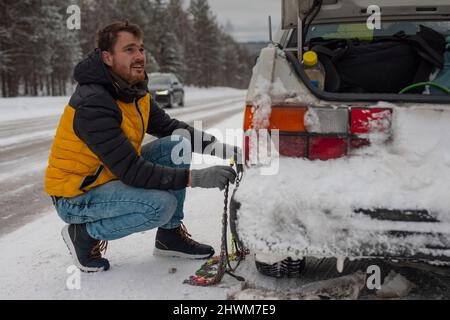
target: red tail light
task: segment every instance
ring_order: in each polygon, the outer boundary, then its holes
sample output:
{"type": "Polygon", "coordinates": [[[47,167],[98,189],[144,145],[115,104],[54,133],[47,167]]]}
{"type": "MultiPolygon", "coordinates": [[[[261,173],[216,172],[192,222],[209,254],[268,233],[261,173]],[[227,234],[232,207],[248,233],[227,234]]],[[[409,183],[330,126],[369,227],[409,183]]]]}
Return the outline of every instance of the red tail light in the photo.
{"type": "Polygon", "coordinates": [[[250,137],[248,135],[244,135],[244,151],[245,163],[248,163],[250,159],[250,137]]]}
{"type": "Polygon", "coordinates": [[[278,151],[280,155],[290,157],[294,157],[298,158],[307,157],[307,136],[293,136],[279,135],[279,149],[278,151]]]}
{"type": "MultiPolygon", "coordinates": [[[[279,140],[278,151],[281,156],[304,158],[312,160],[326,160],[339,158],[347,155],[350,150],[370,145],[368,134],[375,133],[390,134],[393,110],[386,108],[377,108],[345,107],[337,108],[319,107],[307,108],[303,106],[288,106],[284,107],[274,106],[272,110],[268,129],[272,131],[276,129],[279,140]]],[[[250,156],[250,140],[249,136],[253,132],[253,116],[254,108],[247,106],[245,114],[244,126],[245,130],[245,159],[248,164],[250,156]]]]}
{"type": "Polygon", "coordinates": [[[309,159],[314,160],[326,160],[339,158],[347,154],[348,145],[347,138],[331,137],[310,137],[309,142],[309,159]]]}
{"type": "Polygon", "coordinates": [[[369,109],[365,108],[352,108],[351,113],[350,125],[350,129],[351,133],[356,134],[366,134],[376,132],[389,132],[391,125],[392,113],[392,109],[378,108],[369,109]]]}

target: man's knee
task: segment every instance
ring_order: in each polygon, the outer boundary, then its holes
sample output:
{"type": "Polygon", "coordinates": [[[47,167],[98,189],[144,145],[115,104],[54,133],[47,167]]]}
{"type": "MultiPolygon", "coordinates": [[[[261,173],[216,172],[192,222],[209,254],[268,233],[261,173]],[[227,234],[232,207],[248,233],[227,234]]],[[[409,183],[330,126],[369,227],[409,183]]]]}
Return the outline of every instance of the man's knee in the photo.
{"type": "Polygon", "coordinates": [[[171,162],[175,165],[185,165],[189,166],[191,162],[192,152],[191,142],[186,138],[182,136],[178,135],[172,135],[170,138],[170,142],[168,141],[165,146],[170,154],[171,162]]]}
{"type": "Polygon", "coordinates": [[[191,142],[185,137],[178,135],[164,137],[159,139],[142,147],[142,156],[148,161],[154,162],[165,166],[189,168],[191,162],[192,152],[191,142]]]}
{"type": "Polygon", "coordinates": [[[176,197],[168,191],[162,191],[158,198],[157,203],[154,208],[155,212],[149,213],[149,220],[155,221],[158,226],[164,225],[168,223],[172,218],[175,213],[178,203],[176,197]],[[156,219],[154,214],[156,213],[156,219]]]}

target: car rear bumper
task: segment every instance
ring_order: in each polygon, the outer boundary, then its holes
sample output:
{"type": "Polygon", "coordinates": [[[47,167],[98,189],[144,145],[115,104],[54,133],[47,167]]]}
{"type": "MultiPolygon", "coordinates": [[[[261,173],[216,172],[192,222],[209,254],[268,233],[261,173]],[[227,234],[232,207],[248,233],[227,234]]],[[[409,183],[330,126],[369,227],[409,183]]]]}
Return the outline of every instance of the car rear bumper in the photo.
{"type": "Polygon", "coordinates": [[[155,99],[158,104],[163,107],[171,105],[170,104],[170,95],[155,95],[155,99]]]}
{"type": "Polygon", "coordinates": [[[438,220],[426,210],[399,210],[382,208],[378,209],[358,209],[353,212],[354,219],[350,225],[343,221],[337,221],[335,217],[331,217],[329,222],[336,225],[334,234],[329,234],[326,239],[315,239],[309,236],[307,229],[303,228],[300,222],[294,219],[299,225],[291,225],[287,228],[280,228],[279,235],[271,228],[266,234],[262,231],[254,238],[250,230],[245,230],[245,225],[240,224],[242,205],[236,199],[234,192],[230,204],[230,225],[235,238],[242,242],[245,247],[257,253],[296,258],[309,256],[316,257],[379,258],[402,261],[419,261],[431,263],[450,262],[450,225],[438,220]],[[287,241],[285,230],[294,230],[291,235],[293,240],[287,241]],[[301,244],[294,238],[300,238],[304,240],[301,244]],[[278,243],[275,239],[285,239],[278,243]],[[371,221],[370,225],[365,223],[371,221]]]}

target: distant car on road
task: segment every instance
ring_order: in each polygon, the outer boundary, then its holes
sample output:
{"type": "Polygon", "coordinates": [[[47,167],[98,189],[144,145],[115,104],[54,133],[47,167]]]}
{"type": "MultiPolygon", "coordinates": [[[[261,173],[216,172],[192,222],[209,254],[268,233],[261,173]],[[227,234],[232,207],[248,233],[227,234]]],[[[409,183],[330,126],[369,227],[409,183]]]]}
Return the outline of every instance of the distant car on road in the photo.
{"type": "Polygon", "coordinates": [[[180,107],[184,107],[184,89],[182,84],[174,73],[151,73],[149,76],[149,85],[148,85],[150,93],[158,103],[161,107],[167,107],[171,108],[176,106],[180,107]]]}

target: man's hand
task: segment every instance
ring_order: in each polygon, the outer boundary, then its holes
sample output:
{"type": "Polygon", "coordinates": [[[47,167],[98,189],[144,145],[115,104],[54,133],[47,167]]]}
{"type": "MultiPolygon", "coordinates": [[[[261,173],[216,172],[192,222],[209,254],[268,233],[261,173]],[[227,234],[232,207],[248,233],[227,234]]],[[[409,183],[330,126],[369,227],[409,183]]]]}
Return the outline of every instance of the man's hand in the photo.
{"type": "Polygon", "coordinates": [[[218,188],[223,191],[228,183],[234,183],[236,178],[236,173],[234,169],[229,166],[216,166],[208,168],[197,170],[192,170],[190,173],[190,186],[194,187],[207,188],[218,188]]]}
{"type": "Polygon", "coordinates": [[[234,162],[236,165],[237,170],[236,170],[238,175],[242,173],[243,171],[243,162],[242,151],[239,147],[227,144],[224,144],[220,142],[216,142],[213,148],[212,156],[213,155],[214,155],[223,159],[228,159],[233,158],[234,162]]]}

